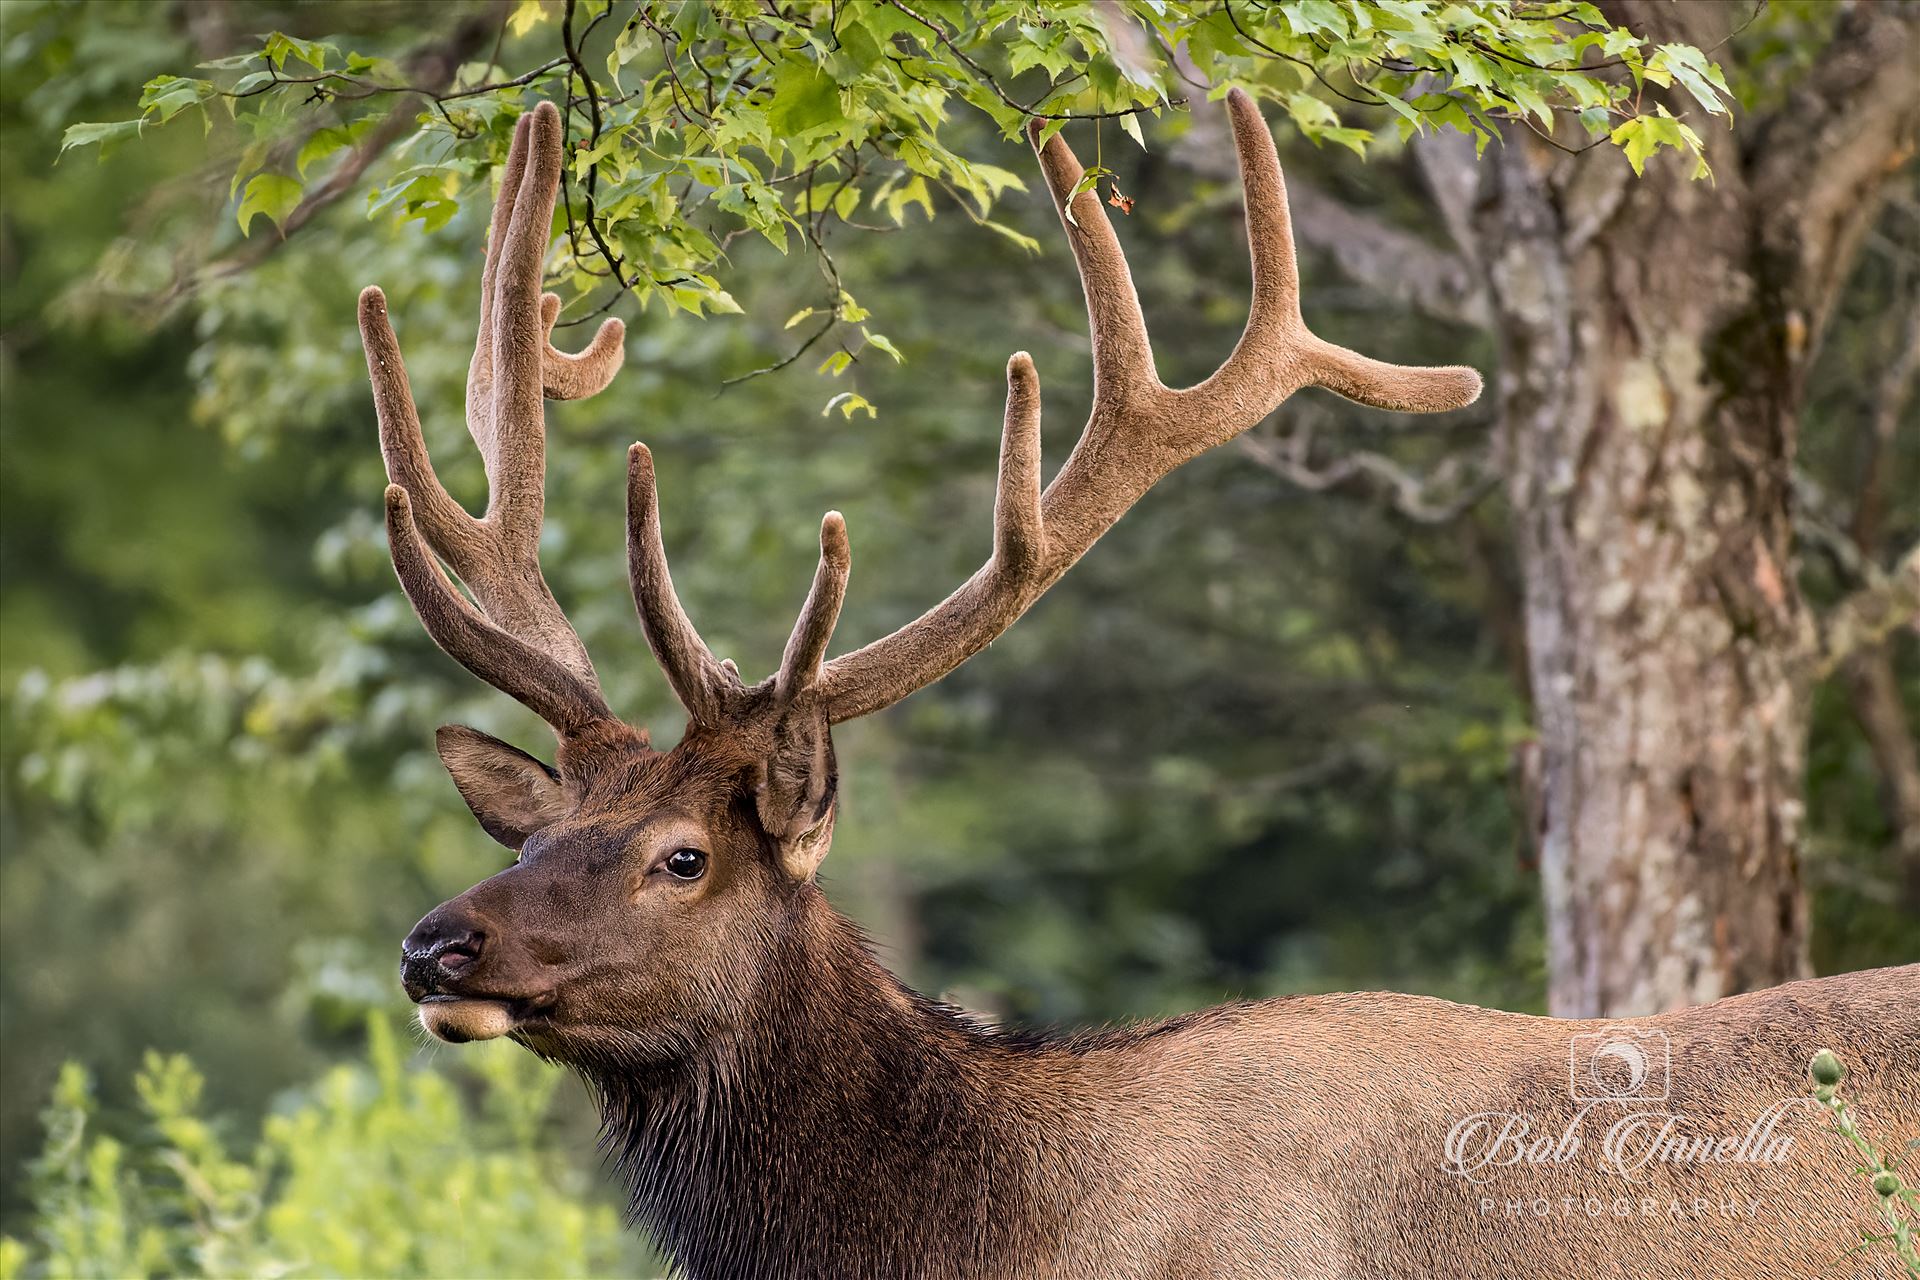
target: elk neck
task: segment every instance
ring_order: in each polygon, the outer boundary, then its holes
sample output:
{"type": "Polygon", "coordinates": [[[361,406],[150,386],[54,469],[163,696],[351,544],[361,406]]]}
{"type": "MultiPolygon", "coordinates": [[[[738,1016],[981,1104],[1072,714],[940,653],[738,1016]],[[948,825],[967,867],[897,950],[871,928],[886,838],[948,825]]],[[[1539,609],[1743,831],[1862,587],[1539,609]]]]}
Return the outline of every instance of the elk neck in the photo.
{"type": "Polygon", "coordinates": [[[1074,1055],[1044,1041],[1000,1035],[906,988],[874,958],[858,930],[809,885],[799,894],[749,1018],[671,1063],[598,1063],[584,1071],[601,1098],[606,1147],[630,1185],[632,1214],[690,1275],[699,1277],[858,1274],[998,1274],[1014,1259],[1042,1257],[1059,1246],[1085,1173],[1097,1159],[1071,1120],[1074,1055]]]}

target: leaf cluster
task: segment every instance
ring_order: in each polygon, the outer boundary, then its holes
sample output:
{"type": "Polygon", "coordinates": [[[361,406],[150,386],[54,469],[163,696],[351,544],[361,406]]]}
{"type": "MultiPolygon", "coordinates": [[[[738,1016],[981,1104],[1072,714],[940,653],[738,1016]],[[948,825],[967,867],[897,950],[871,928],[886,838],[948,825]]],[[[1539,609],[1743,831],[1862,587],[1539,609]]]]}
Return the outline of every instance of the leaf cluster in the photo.
{"type": "MultiPolygon", "coordinates": [[[[1030,250],[1036,242],[997,214],[1004,193],[1024,189],[1023,162],[1004,165],[955,139],[956,113],[985,116],[1003,141],[1018,143],[1029,120],[1047,137],[1078,120],[1096,127],[1083,189],[1114,180],[1100,147],[1106,121],[1145,148],[1141,117],[1177,113],[1238,86],[1280,109],[1303,137],[1368,156],[1420,132],[1457,129],[1483,148],[1507,127],[1524,127],[1566,148],[1617,145],[1639,171],[1655,152],[1676,150],[1707,176],[1705,147],[1688,111],[1727,116],[1731,94],[1718,66],[1690,45],[1655,45],[1607,21],[1595,5],[1524,0],[1123,0],[916,0],[660,3],[649,0],[522,0],[508,15],[491,56],[462,64],[447,83],[417,83],[407,51],[271,32],[253,49],[146,83],[135,119],[71,125],[62,146],[110,148],[187,115],[222,133],[233,161],[229,198],[239,229],[252,235],[263,216],[284,235],[390,144],[365,196],[368,215],[443,228],[464,201],[484,200],[517,116],[541,96],[566,104],[568,173],[555,228],[563,243],[551,272],[580,323],[628,298],[695,315],[738,314],[732,243],[743,234],[815,256],[821,284],[801,347],[769,368],[782,368],[825,341],[819,372],[838,378],[868,350],[901,357],[843,282],[826,245],[832,229],[894,230],[948,208],[1030,250]]],[[[875,411],[858,393],[840,392],[828,409],[875,411]]],[[[1114,187],[1108,203],[1131,213],[1134,200],[1114,187]]]]}
{"type": "Polygon", "coordinates": [[[43,1118],[47,1139],[30,1172],[34,1210],[27,1239],[0,1238],[0,1278],[70,1277],[79,1280],[164,1276],[499,1276],[617,1274],[639,1262],[611,1204],[591,1198],[580,1169],[553,1148],[543,1125],[563,1073],[505,1045],[466,1056],[458,1075],[410,1064],[390,1021],[369,1019],[365,1060],[332,1069],[266,1121],[259,1138],[238,1152],[222,1134],[223,1121],[207,1113],[204,1076],[183,1056],[149,1052],[134,1080],[139,1119],[127,1133],[105,1124],[87,1071],[71,1062],[62,1070],[43,1118]]]}

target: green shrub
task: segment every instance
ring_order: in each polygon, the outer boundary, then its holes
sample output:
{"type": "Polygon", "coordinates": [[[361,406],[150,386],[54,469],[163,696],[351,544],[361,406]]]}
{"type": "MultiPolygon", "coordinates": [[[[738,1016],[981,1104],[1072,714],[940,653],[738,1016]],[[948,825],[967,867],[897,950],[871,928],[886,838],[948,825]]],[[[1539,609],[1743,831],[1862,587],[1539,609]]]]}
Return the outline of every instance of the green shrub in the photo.
{"type": "Polygon", "coordinates": [[[142,1123],[124,1139],[102,1132],[89,1075],[75,1063],[64,1068],[46,1112],[47,1144],[31,1168],[35,1213],[30,1240],[0,1239],[0,1280],[52,1277],[107,1280],[157,1276],[386,1277],[580,1276],[636,1273],[646,1265],[609,1204],[595,1199],[590,1178],[542,1138],[561,1073],[505,1042],[460,1055],[474,1087],[441,1070],[409,1068],[391,1022],[376,1016],[369,1021],[368,1061],[328,1071],[289,1108],[270,1117],[248,1153],[234,1153],[202,1110],[203,1076],[183,1057],[149,1052],[136,1080],[142,1123]]]}
{"type": "MultiPolygon", "coordinates": [[[[1884,1232],[1865,1234],[1853,1253],[1885,1246],[1898,1258],[1906,1275],[1920,1280],[1920,1194],[1904,1183],[1894,1167],[1897,1157],[1883,1154],[1857,1129],[1850,1106],[1838,1090],[1847,1073],[1844,1063],[1829,1050],[1818,1050],[1808,1064],[1816,1102],[1828,1112],[1831,1127],[1852,1146],[1862,1160],[1853,1171],[1866,1180],[1888,1229],[1884,1232]]],[[[1907,1143],[1907,1153],[1920,1148],[1920,1138],[1907,1143]]]]}

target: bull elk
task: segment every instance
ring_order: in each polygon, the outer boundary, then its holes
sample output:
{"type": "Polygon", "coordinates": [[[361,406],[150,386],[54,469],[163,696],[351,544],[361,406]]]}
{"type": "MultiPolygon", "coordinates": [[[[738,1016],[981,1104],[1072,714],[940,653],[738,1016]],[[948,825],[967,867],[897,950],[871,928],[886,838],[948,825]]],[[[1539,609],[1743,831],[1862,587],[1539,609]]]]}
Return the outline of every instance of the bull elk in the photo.
{"type": "Polygon", "coordinates": [[[822,521],[818,568],[775,675],[750,685],[706,647],[677,599],[661,541],[653,457],[638,443],[627,454],[629,568],[640,624],[690,723],[665,753],[610,711],[584,647],[548,589],[537,560],[544,482],[544,402],[600,392],[622,364],[622,326],[609,320],[577,357],[550,345],[559,300],[540,291],[562,158],[561,115],[546,103],[519,120],[493,215],[465,408],[491,489],[485,516],[473,518],[433,474],[383,294],[367,288],[359,312],[387,471],[386,528],[399,581],[433,640],[474,674],[539,713],[558,736],[555,767],[468,727],[441,728],[438,752],[483,828],[518,855],[513,865],[431,911],[403,943],[402,977],[428,1031],[452,1043],[504,1036],[579,1071],[594,1092],[637,1219],[686,1274],[697,1277],[1699,1276],[1844,1274],[1878,1265],[1849,1250],[1873,1225],[1872,1206],[1840,1143],[1795,1102],[1813,1048],[1839,1050],[1862,1122],[1888,1134],[1920,1131],[1920,966],[1812,981],[1637,1021],[1572,1023],[1385,993],[1235,1003],[1161,1023],[1059,1039],[1001,1033],[913,992],[886,971],[814,883],[837,812],[833,725],[883,709],[948,673],[999,636],[1163,475],[1257,422],[1309,384],[1382,409],[1428,412],[1468,405],[1481,387],[1473,370],[1385,365],[1318,339],[1303,324],[1287,202],[1273,142],[1252,101],[1236,91],[1226,101],[1243,177],[1253,284],[1245,335],[1214,375],[1181,391],[1159,382],[1139,304],[1115,234],[1067,144],[1055,136],[1036,150],[1082,279],[1093,341],[1093,409],[1072,454],[1043,490],[1037,374],[1025,353],[1010,359],[990,559],[954,593],[893,635],[826,661],[850,572],[847,530],[837,512],[822,521]],[[1624,1123],[1640,1143],[1666,1115],[1666,1144],[1634,1165],[1612,1137],[1624,1123]]]}

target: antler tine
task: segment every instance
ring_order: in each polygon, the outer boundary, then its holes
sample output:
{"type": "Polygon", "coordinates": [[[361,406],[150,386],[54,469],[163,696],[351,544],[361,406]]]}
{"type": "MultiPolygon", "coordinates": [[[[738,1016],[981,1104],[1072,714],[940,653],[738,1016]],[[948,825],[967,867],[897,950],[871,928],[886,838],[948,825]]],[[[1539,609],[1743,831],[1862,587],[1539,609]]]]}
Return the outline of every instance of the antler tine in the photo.
{"type": "Polygon", "coordinates": [[[1466,367],[1409,367],[1378,361],[1322,340],[1307,329],[1301,314],[1296,254],[1284,181],[1271,132],[1250,97],[1237,89],[1228,94],[1228,109],[1242,180],[1253,281],[1249,319],[1237,346],[1214,376],[1179,395],[1209,428],[1213,445],[1247,430],[1246,411],[1264,400],[1267,407],[1254,416],[1256,421],[1302,386],[1317,385],[1370,407],[1403,412],[1438,412],[1462,407],[1478,398],[1482,383],[1477,372],[1466,367]]]}
{"type": "MultiPolygon", "coordinates": [[[[1046,495],[1041,494],[1040,387],[1031,358],[1023,351],[1010,358],[1007,371],[1008,391],[996,490],[993,558],[947,599],[893,634],[826,664],[816,682],[830,722],[839,723],[874,712],[941,678],[1001,634],[1081,553],[1065,546],[1074,529],[1072,512],[1048,510],[1048,502],[1081,456],[1086,437],[1046,495]]],[[[1098,529],[1085,539],[1082,549],[1098,536],[1098,529]]]]}
{"type": "Polygon", "coordinates": [[[433,547],[460,573],[471,564],[469,550],[477,533],[477,523],[444,489],[433,470],[396,335],[392,329],[385,294],[376,286],[367,286],[359,297],[359,322],[374,398],[381,447],[389,479],[403,487],[412,498],[415,514],[433,547]]]}
{"type": "Polygon", "coordinates": [[[1037,374],[1027,352],[1017,352],[1009,361],[1007,372],[1008,390],[996,490],[994,562],[1003,572],[1027,573],[1043,558],[1046,542],[1041,505],[1041,401],[1037,374]]]}
{"type": "Polygon", "coordinates": [[[543,369],[543,390],[546,399],[566,401],[588,398],[605,389],[622,366],[624,359],[624,323],[616,317],[603,321],[586,349],[577,354],[562,353],[551,344],[552,333],[563,304],[557,294],[546,293],[541,296],[542,327],[545,338],[543,369]]]}
{"type": "Polygon", "coordinates": [[[551,656],[490,622],[455,589],[435,562],[416,525],[405,487],[393,482],[385,491],[386,523],[391,554],[399,580],[430,636],[453,658],[483,680],[527,705],[564,737],[614,716],[597,689],[551,656]]]}
{"type": "Polygon", "coordinates": [[[1042,120],[1029,121],[1029,139],[1035,146],[1044,176],[1065,229],[1083,286],[1093,350],[1095,399],[1158,386],[1146,324],[1125,257],[1096,192],[1090,190],[1069,198],[1085,172],[1069,147],[1057,136],[1041,144],[1042,120]]]}
{"type": "Polygon", "coordinates": [[[1424,412],[1461,407],[1478,397],[1480,377],[1468,368],[1408,368],[1374,361],[1314,337],[1301,320],[1297,269],[1284,185],[1272,138],[1250,98],[1237,89],[1227,99],[1243,177],[1254,287],[1248,323],[1232,354],[1212,376],[1190,389],[1170,390],[1157,379],[1141,309],[1117,237],[1094,191],[1072,194],[1085,173],[1061,137],[1042,140],[1037,120],[1029,132],[1074,256],[1086,298],[1094,351],[1094,405],[1082,435],[1051,485],[1039,491],[1039,388],[1032,364],[1023,353],[1011,360],[996,500],[993,557],[946,600],[894,633],[825,665],[818,682],[829,721],[842,722],[885,707],[951,671],[1002,633],[1157,480],[1182,462],[1252,427],[1295,390],[1312,382],[1376,407],[1424,412]]]}
{"type": "Polygon", "coordinates": [[[728,694],[737,689],[740,682],[730,663],[717,662],[682,608],[673,585],[661,536],[655,475],[651,453],[642,443],[631,445],[628,455],[628,559],[631,590],[646,639],[680,702],[695,722],[714,723],[724,714],[728,694]]]}
{"type": "MultiPolygon", "coordinates": [[[[553,104],[543,103],[517,123],[493,217],[482,281],[482,317],[467,392],[468,428],[482,455],[489,482],[488,514],[476,520],[448,495],[433,470],[382,292],[372,287],[362,293],[360,318],[389,478],[388,519],[390,550],[404,587],[432,638],[467,668],[540,713],[565,737],[591,720],[611,718],[584,647],[548,588],[536,558],[544,505],[544,387],[553,356],[547,337],[555,314],[540,292],[542,266],[560,173],[562,122],[553,104]],[[443,560],[473,594],[477,610],[446,579],[433,557],[443,560]]],[[[618,321],[604,325],[591,347],[557,375],[580,395],[599,389],[620,365],[618,321]]]]}
{"type": "Polygon", "coordinates": [[[469,432],[487,462],[491,482],[491,457],[495,450],[495,424],[493,408],[493,353],[496,305],[495,294],[500,261],[525,167],[533,113],[524,114],[516,121],[506,161],[502,167],[500,189],[492,209],[483,262],[480,309],[474,353],[470,363],[466,394],[466,409],[469,432]]]}
{"type": "Polygon", "coordinates": [[[511,217],[499,249],[494,284],[492,328],[492,450],[483,447],[491,487],[487,519],[498,524],[504,539],[526,550],[536,546],[544,507],[544,370],[545,332],[542,320],[542,273],[562,164],[561,125],[558,110],[543,101],[516,133],[516,143],[524,142],[523,172],[514,196],[511,217]]]}
{"type": "MultiPolygon", "coordinates": [[[[493,357],[496,279],[524,173],[536,109],[518,120],[502,172],[501,189],[491,219],[483,269],[480,326],[468,378],[467,409],[469,429],[484,453],[493,452],[493,357]]],[[[540,299],[540,315],[544,346],[542,366],[543,394],[548,400],[575,400],[589,397],[605,389],[624,364],[624,323],[615,317],[602,322],[587,348],[575,355],[563,352],[552,346],[552,334],[563,304],[557,294],[543,293],[540,299]]]]}
{"type": "Polygon", "coordinates": [[[775,702],[782,707],[790,705],[798,695],[815,684],[843,602],[850,570],[850,549],[844,519],[838,511],[829,511],[823,519],[820,534],[821,553],[814,580],[786,646],[775,681],[775,702]]]}

